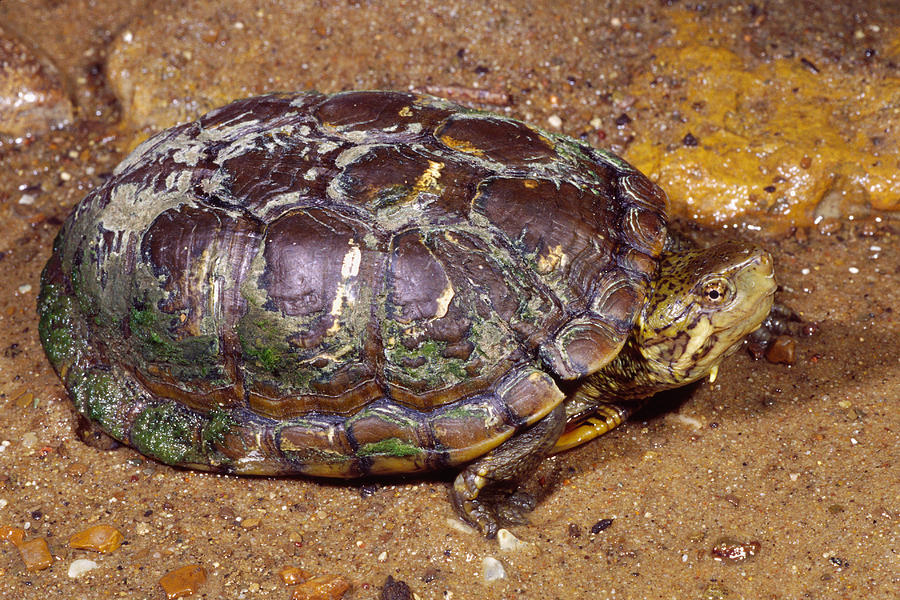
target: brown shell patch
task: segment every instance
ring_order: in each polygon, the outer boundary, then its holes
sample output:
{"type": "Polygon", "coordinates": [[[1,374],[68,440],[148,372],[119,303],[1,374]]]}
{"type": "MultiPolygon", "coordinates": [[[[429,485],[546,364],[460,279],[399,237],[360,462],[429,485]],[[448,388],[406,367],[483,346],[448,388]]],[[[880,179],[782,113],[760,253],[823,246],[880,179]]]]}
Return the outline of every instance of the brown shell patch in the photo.
{"type": "Polygon", "coordinates": [[[498,162],[511,167],[550,162],[556,158],[552,141],[524,123],[487,116],[453,115],[446,120],[435,132],[435,137],[449,149],[498,162]]]}
{"type": "Polygon", "coordinates": [[[389,94],[378,92],[354,92],[334,95],[325,100],[313,111],[313,115],[325,126],[348,131],[386,130],[415,121],[411,108],[415,95],[397,92],[389,94]]]}
{"type": "Polygon", "coordinates": [[[421,320],[441,318],[446,315],[448,307],[453,298],[455,291],[442,266],[427,247],[423,243],[419,232],[409,231],[394,238],[390,262],[389,279],[389,298],[391,305],[397,309],[396,320],[405,323],[421,320]]]}

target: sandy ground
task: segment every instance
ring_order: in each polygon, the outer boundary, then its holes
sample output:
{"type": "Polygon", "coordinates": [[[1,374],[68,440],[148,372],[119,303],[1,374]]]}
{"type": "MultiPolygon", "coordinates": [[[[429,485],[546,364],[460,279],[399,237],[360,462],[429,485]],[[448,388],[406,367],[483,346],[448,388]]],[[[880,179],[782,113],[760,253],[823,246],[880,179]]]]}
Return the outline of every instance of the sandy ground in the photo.
{"type": "MultiPolygon", "coordinates": [[[[341,574],[354,584],[346,598],[378,598],[387,575],[405,581],[421,599],[531,598],[812,599],[895,598],[900,587],[900,248],[896,212],[900,197],[896,181],[899,109],[890,96],[900,54],[900,5],[847,3],[828,11],[813,3],[724,4],[555,2],[482,8],[471,3],[230,3],[5,1],[0,6],[0,38],[21,41],[25,63],[0,75],[0,127],[24,126],[0,143],[0,527],[24,528],[26,540],[45,538],[54,558],[49,569],[27,571],[14,545],[0,541],[0,598],[165,598],[159,578],[177,567],[199,563],[208,574],[194,598],[290,598],[279,570],[294,564],[316,575],[341,574]],[[327,90],[380,87],[425,89],[552,127],[631,156],[665,185],[670,176],[674,211],[716,226],[700,237],[750,236],[771,248],[776,258],[781,300],[819,327],[814,336],[800,339],[794,365],[771,364],[740,353],[725,364],[717,381],[660,398],[629,423],[595,442],[546,461],[527,487],[542,499],[529,524],[512,531],[525,545],[509,551],[458,526],[446,497],[451,474],[422,479],[331,485],[309,480],[243,479],[176,470],[147,460],[128,448],[105,452],[85,445],[75,436],[69,401],[39,347],[35,307],[40,272],[64,215],[146,133],[233,98],[266,90],[312,88],[327,90]],[[665,52],[687,48],[686,30],[706,47],[728,48],[750,74],[785,60],[828,78],[822,89],[847,90],[830,116],[837,133],[822,134],[820,145],[799,134],[790,141],[811,179],[767,162],[778,151],[750,153],[758,187],[807,190],[811,196],[720,206],[708,213],[691,205],[683,182],[641,143],[675,153],[717,136],[713,111],[677,115],[672,107],[717,101],[696,94],[725,89],[684,86],[697,74],[665,52]],[[107,555],[68,547],[70,535],[97,523],[113,525],[124,534],[125,544],[107,555]],[[47,107],[26,115],[12,111],[9,97],[45,85],[47,107]],[[483,568],[488,557],[501,562],[506,577],[488,583],[483,568]],[[76,579],[68,575],[69,564],[85,557],[98,567],[76,579]],[[745,561],[722,558],[715,549],[730,546],[754,551],[745,561]],[[852,140],[853,155],[828,149],[831,138],[852,140]],[[696,138],[685,141],[684,124],[696,138]]],[[[770,108],[748,107],[750,116],[786,116],[769,96],[770,108]]],[[[699,162],[700,183],[717,177],[699,162]]],[[[777,147],[780,131],[759,133],[777,147]]],[[[792,81],[796,74],[775,69],[771,75],[792,81]]]]}

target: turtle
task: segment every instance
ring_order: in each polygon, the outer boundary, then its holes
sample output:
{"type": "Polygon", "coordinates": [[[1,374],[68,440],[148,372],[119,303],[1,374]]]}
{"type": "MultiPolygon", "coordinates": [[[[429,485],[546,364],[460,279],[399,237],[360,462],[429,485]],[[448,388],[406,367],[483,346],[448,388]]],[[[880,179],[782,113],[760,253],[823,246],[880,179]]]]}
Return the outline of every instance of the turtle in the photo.
{"type": "Polygon", "coordinates": [[[80,415],[110,437],[168,465],[235,474],[351,478],[457,469],[449,494],[457,515],[490,538],[508,523],[523,523],[536,502],[518,487],[544,458],[609,432],[656,392],[715,376],[719,366],[769,314],[776,285],[771,255],[755,245],[730,240],[710,248],[687,247],[670,233],[666,193],[627,162],[609,151],[510,118],[408,91],[355,91],[326,94],[308,91],[270,94],[239,100],[145,140],[76,206],[61,228],[42,276],[38,305],[42,345],[80,415]]]}

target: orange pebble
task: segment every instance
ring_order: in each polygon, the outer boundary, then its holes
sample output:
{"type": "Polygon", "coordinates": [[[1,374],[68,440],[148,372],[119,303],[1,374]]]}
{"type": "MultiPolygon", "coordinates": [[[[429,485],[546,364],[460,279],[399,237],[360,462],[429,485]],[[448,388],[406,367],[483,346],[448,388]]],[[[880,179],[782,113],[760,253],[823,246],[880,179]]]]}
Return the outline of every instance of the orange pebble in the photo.
{"type": "Polygon", "coordinates": [[[181,567],[170,572],[165,575],[159,580],[159,584],[163,589],[166,594],[167,600],[173,600],[194,594],[200,586],[206,582],[207,576],[205,569],[200,564],[192,564],[181,567]]]}
{"type": "Polygon", "coordinates": [[[349,581],[340,575],[322,575],[310,579],[294,588],[292,596],[292,600],[340,600],[346,592],[350,589],[351,585],[349,581]]]}
{"type": "Polygon", "coordinates": [[[70,537],[69,544],[70,548],[90,550],[103,553],[111,552],[117,549],[121,545],[124,540],[124,536],[116,528],[102,523],[76,533],[70,537]]]}
{"type": "Polygon", "coordinates": [[[24,529],[11,527],[0,527],[0,539],[8,541],[18,546],[23,542],[25,533],[24,529]]]}
{"type": "Polygon", "coordinates": [[[45,569],[51,566],[53,558],[45,538],[35,538],[35,539],[17,544],[18,549],[25,566],[28,571],[37,571],[45,569]]]}
{"type": "Polygon", "coordinates": [[[279,574],[283,581],[287,585],[295,585],[307,580],[310,576],[310,573],[301,568],[292,566],[287,566],[282,569],[279,574]]]}

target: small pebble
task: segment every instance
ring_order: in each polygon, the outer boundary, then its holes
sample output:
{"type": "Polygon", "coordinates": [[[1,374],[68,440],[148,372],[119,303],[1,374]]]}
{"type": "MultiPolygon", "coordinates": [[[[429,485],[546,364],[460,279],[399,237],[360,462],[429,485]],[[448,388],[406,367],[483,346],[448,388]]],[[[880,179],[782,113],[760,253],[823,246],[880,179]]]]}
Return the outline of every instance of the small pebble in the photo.
{"type": "Polygon", "coordinates": [[[244,529],[249,530],[257,528],[261,523],[261,519],[257,517],[253,517],[245,519],[241,522],[241,527],[244,529]]]}
{"type": "Polygon", "coordinates": [[[558,129],[562,127],[562,120],[559,116],[555,115],[551,115],[548,119],[549,125],[555,129],[558,129]]]}
{"type": "Polygon", "coordinates": [[[99,524],[76,533],[70,537],[69,544],[70,548],[89,550],[104,553],[108,553],[118,549],[124,540],[123,534],[113,527],[105,524],[99,524]]]}
{"type": "Polygon", "coordinates": [[[8,541],[17,546],[23,542],[25,533],[24,529],[11,527],[0,527],[0,539],[8,541]]]}
{"type": "Polygon", "coordinates": [[[601,519],[591,527],[591,534],[597,534],[601,532],[610,527],[613,523],[613,519],[601,519]]]}
{"type": "Polygon", "coordinates": [[[516,536],[506,529],[503,528],[497,531],[497,538],[501,551],[514,551],[523,549],[529,544],[520,540],[516,536]]]}
{"type": "Polygon", "coordinates": [[[22,446],[26,448],[32,448],[37,445],[38,441],[37,434],[33,432],[28,432],[23,435],[21,441],[22,446]]]}
{"type": "Polygon", "coordinates": [[[291,599],[294,600],[339,600],[350,589],[351,585],[347,579],[339,575],[323,575],[314,577],[295,587],[291,599]]]}
{"type": "Polygon", "coordinates": [[[17,545],[21,557],[28,571],[39,571],[50,567],[53,561],[53,558],[45,538],[36,538],[27,542],[23,542],[17,545]]]}
{"type": "Polygon", "coordinates": [[[165,575],[159,580],[159,584],[163,589],[166,594],[167,600],[173,600],[194,594],[206,581],[207,577],[205,569],[200,564],[192,564],[181,567],[170,572],[165,575]]]}
{"type": "Polygon", "coordinates": [[[94,561],[87,559],[77,559],[71,563],[68,569],[68,576],[71,578],[77,578],[91,570],[98,568],[99,565],[94,561]]]}
{"type": "Polygon", "coordinates": [[[293,566],[287,566],[282,569],[279,574],[283,582],[287,585],[297,585],[310,578],[310,573],[301,568],[293,566]]]}
{"type": "Polygon", "coordinates": [[[413,600],[414,596],[408,584],[403,581],[394,580],[392,576],[388,575],[387,579],[381,591],[380,600],[413,600]]]}
{"type": "Polygon", "coordinates": [[[777,338],[767,349],[765,353],[766,358],[770,363],[793,365],[796,359],[796,342],[790,336],[782,335],[777,338]]]}
{"type": "Polygon", "coordinates": [[[839,219],[832,217],[824,217],[817,224],[817,228],[820,234],[825,235],[832,235],[840,232],[843,227],[843,225],[839,219]]]}
{"type": "Polygon", "coordinates": [[[454,517],[448,517],[446,520],[446,524],[451,528],[463,533],[472,534],[476,533],[475,529],[470,526],[459,519],[454,517]]]}
{"type": "Polygon", "coordinates": [[[483,577],[486,582],[491,582],[506,578],[505,569],[500,561],[492,557],[488,556],[483,559],[483,577]]]}
{"type": "Polygon", "coordinates": [[[758,542],[741,542],[728,538],[724,538],[712,547],[711,553],[714,559],[720,561],[741,562],[755,556],[759,551],[762,545],[758,542]]]}

